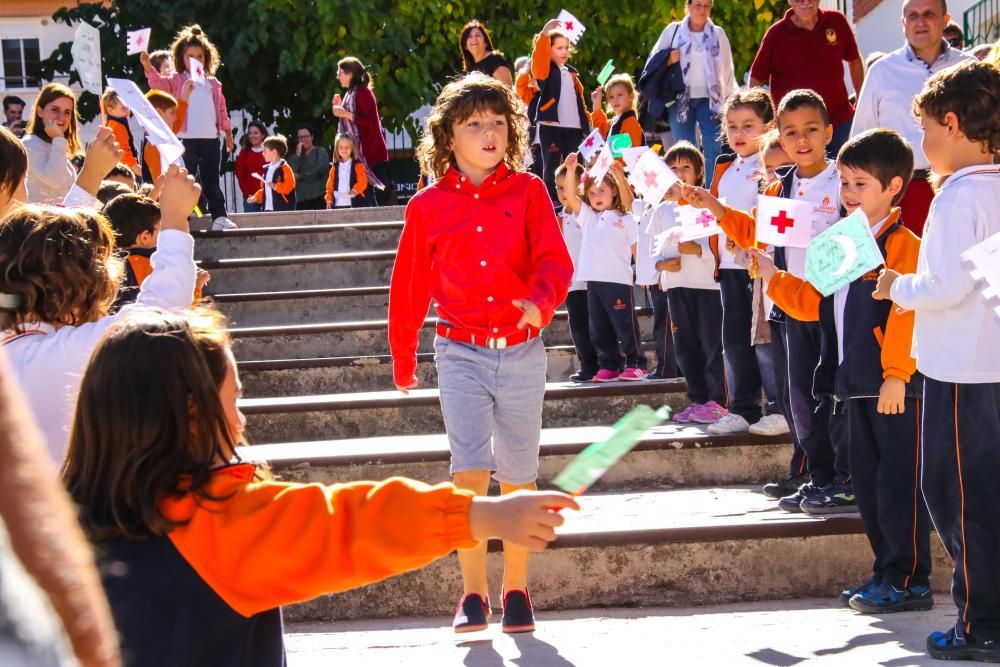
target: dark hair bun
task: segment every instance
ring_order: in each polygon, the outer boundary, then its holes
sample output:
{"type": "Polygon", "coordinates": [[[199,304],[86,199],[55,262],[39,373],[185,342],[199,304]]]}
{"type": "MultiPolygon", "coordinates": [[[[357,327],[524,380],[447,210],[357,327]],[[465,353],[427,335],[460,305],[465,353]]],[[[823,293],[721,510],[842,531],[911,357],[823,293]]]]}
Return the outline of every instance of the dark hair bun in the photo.
{"type": "Polygon", "coordinates": [[[190,27],[190,31],[192,35],[200,35],[204,34],[202,29],[201,29],[200,25],[196,24],[190,27]]]}

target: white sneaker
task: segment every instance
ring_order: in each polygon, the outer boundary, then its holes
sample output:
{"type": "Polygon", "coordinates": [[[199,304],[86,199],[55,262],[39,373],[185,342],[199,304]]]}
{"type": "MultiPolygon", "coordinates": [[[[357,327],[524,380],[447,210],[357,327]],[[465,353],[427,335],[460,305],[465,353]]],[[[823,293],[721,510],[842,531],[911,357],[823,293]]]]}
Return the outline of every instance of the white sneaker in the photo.
{"type": "Polygon", "coordinates": [[[749,432],[754,435],[771,436],[781,435],[790,433],[790,428],[784,416],[779,414],[772,414],[763,417],[756,423],[749,427],[749,432]]]}
{"type": "Polygon", "coordinates": [[[229,217],[221,216],[214,219],[212,226],[212,231],[230,230],[237,229],[238,225],[228,218],[229,217]]]}
{"type": "Polygon", "coordinates": [[[741,416],[733,413],[729,413],[718,421],[708,426],[707,431],[712,434],[719,435],[725,435],[747,433],[750,428],[749,422],[741,416]]]}

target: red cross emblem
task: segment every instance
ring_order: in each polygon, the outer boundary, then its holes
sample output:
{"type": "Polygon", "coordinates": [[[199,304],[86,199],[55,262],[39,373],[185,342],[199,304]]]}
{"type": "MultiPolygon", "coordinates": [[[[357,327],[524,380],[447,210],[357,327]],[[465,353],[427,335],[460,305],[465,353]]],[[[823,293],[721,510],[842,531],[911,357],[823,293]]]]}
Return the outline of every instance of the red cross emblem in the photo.
{"type": "Polygon", "coordinates": [[[139,35],[136,40],[137,45],[141,46],[142,45],[144,41],[142,35],[139,35]]]}
{"type": "Polygon", "coordinates": [[[654,171],[644,171],[644,178],[646,187],[652,187],[657,184],[658,180],[658,174],[654,171]]]}
{"type": "Polygon", "coordinates": [[[566,22],[565,23],[565,29],[571,32],[574,30],[573,22],[572,21],[568,21],[566,22]]]}
{"type": "Polygon", "coordinates": [[[794,227],[794,219],[789,217],[783,209],[778,215],[771,218],[771,225],[778,228],[779,233],[784,234],[788,228],[794,227]]]}
{"type": "Polygon", "coordinates": [[[707,229],[715,219],[713,215],[707,211],[703,210],[700,215],[696,218],[695,222],[700,225],[707,229]]]}
{"type": "Polygon", "coordinates": [[[594,141],[594,137],[589,137],[584,144],[585,147],[589,148],[593,146],[594,141]]]}

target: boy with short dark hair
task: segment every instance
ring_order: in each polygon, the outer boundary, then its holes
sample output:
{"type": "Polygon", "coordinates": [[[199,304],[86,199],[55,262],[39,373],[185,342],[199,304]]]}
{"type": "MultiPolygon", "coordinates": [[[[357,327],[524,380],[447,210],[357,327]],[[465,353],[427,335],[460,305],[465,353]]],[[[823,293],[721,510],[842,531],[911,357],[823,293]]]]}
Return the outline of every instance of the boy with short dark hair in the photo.
{"type": "MultiPolygon", "coordinates": [[[[859,612],[872,613],[925,610],[934,606],[929,580],[931,566],[929,517],[920,492],[920,397],[924,386],[911,353],[914,314],[898,312],[886,301],[875,301],[870,297],[877,273],[873,270],[825,298],[809,282],[776,268],[768,254],[754,251],[762,278],[768,283],[767,293],[784,312],[803,322],[819,321],[825,353],[816,371],[815,393],[832,392],[836,399],[844,402],[849,428],[850,470],[857,502],[874,557],[872,578],[860,586],[844,589],[841,600],[859,612]]],[[[892,130],[872,129],[853,138],[842,149],[837,161],[841,185],[841,201],[848,212],[863,211],[888,267],[905,273],[915,269],[920,240],[902,225],[899,203],[913,172],[913,153],[906,141],[892,130]]]]}
{"type": "Polygon", "coordinates": [[[988,63],[968,62],[933,75],[913,102],[924,133],[922,146],[934,172],[947,177],[932,204],[915,272],[902,272],[886,269],[879,278],[875,298],[892,300],[900,309],[915,311],[914,345],[917,367],[925,377],[923,416],[924,441],[922,489],[937,532],[955,564],[951,590],[960,617],[953,628],[929,635],[926,648],[933,658],[1000,662],[1000,431],[1000,319],[974,280],[961,254],[1000,231],[1000,167],[993,162],[1000,149],[1000,70],[988,63]]]}
{"type": "MultiPolygon", "coordinates": [[[[848,464],[846,419],[833,411],[834,402],[830,396],[813,396],[813,374],[821,355],[821,331],[817,322],[801,322],[775,306],[770,319],[784,323],[788,361],[789,405],[795,434],[806,455],[806,466],[811,479],[794,493],[779,499],[779,507],[785,511],[826,514],[856,511],[848,464]]],[[[795,165],[778,171],[779,180],[769,185],[764,194],[809,202],[812,206],[811,235],[815,237],[840,220],[840,180],[835,164],[826,158],[826,148],[833,136],[826,106],[822,98],[812,90],[792,90],[781,100],[776,115],[780,143],[795,165]]],[[[684,187],[684,197],[694,206],[711,210],[727,236],[745,250],[755,247],[756,213],[740,211],[724,206],[705,189],[684,187]]],[[[777,267],[801,278],[805,277],[806,248],[776,247],[774,257],[777,267]]]]}
{"type": "Polygon", "coordinates": [[[263,204],[263,211],[287,211],[296,209],[295,187],[296,183],[294,173],[284,158],[287,153],[287,139],[281,135],[274,135],[266,138],[263,143],[263,153],[267,166],[264,173],[260,178],[263,186],[254,194],[247,198],[248,203],[263,204]]]}

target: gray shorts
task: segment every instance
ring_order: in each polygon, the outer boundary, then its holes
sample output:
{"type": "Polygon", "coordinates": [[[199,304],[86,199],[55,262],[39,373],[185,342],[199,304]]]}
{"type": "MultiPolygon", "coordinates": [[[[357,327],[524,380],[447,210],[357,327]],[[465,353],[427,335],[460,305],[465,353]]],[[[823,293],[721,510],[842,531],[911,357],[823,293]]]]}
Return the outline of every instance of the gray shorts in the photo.
{"type": "Polygon", "coordinates": [[[527,484],[537,479],[539,447],[546,376],[547,358],[542,338],[535,338],[525,343],[501,350],[484,348],[436,336],[434,344],[440,399],[451,452],[451,473],[470,471],[492,471],[498,481],[508,484],[527,484]]]}

